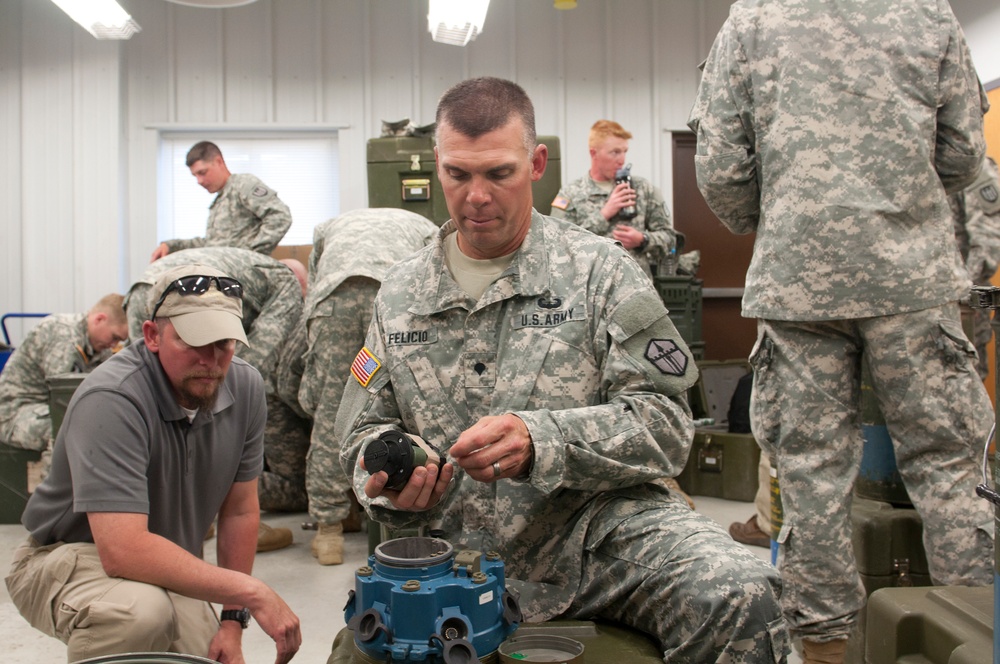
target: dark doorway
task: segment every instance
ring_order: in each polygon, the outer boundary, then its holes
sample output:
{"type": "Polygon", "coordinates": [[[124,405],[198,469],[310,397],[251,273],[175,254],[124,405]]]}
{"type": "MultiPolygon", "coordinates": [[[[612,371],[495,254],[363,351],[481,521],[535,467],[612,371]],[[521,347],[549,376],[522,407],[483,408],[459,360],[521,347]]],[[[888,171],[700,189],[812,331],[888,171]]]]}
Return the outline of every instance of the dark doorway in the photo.
{"type": "Polygon", "coordinates": [[[701,262],[697,276],[703,280],[704,291],[702,334],[705,344],[705,360],[745,359],[751,350],[756,337],[756,320],[743,318],[740,313],[742,293],[753,247],[754,235],[733,235],[710,210],[697,187],[694,165],[696,140],[692,132],[674,132],[672,142],[673,168],[673,215],[675,227],[686,236],[685,251],[696,250],[701,251],[701,262]]]}

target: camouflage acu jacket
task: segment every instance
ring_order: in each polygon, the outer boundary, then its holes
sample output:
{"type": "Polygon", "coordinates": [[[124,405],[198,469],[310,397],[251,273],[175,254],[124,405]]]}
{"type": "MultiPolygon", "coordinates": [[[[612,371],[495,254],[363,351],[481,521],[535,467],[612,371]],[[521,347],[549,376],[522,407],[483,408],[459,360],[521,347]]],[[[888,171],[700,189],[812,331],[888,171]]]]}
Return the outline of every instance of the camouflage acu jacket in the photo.
{"type": "Polygon", "coordinates": [[[389,270],[379,293],[365,347],[378,364],[362,386],[360,375],[348,379],[336,426],[344,467],[374,519],[400,527],[417,522],[440,524],[449,540],[501,553],[510,577],[525,582],[531,593],[521,606],[535,620],[565,611],[579,582],[584,537],[600,510],[624,496],[655,501],[662,496],[654,481],[676,475],[684,467],[693,432],[685,391],[697,378],[697,369],[651,282],[620,247],[577,226],[534,213],[531,228],[509,268],[474,302],[458,287],[445,266],[443,238],[456,229],[450,221],[433,244],[389,270]],[[366,444],[388,428],[414,433],[446,453],[461,432],[485,416],[512,413],[524,421],[532,436],[535,458],[530,475],[522,481],[476,482],[459,469],[442,503],[426,513],[396,512],[385,499],[368,500],[361,489],[368,476],[356,463],[366,444]]]}

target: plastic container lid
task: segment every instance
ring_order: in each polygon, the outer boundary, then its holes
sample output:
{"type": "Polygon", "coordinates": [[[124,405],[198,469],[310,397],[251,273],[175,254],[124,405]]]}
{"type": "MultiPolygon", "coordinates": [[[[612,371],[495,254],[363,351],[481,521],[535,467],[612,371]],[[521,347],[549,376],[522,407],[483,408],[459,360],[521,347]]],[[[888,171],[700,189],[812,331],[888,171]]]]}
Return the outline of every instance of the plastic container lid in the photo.
{"type": "Polygon", "coordinates": [[[543,662],[569,664],[582,664],[584,660],[584,647],[582,643],[570,638],[554,635],[537,634],[511,638],[501,644],[498,650],[501,662],[510,664],[543,662]]]}

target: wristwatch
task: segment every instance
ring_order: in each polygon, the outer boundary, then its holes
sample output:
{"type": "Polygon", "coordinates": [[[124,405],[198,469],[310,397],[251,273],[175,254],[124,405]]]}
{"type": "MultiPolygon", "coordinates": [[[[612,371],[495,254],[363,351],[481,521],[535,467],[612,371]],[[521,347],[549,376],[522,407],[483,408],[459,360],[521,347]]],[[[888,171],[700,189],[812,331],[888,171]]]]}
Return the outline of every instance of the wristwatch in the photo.
{"type": "Polygon", "coordinates": [[[248,608],[245,607],[237,610],[222,610],[220,618],[223,621],[230,620],[239,622],[242,628],[245,629],[249,626],[251,613],[248,608]]]}

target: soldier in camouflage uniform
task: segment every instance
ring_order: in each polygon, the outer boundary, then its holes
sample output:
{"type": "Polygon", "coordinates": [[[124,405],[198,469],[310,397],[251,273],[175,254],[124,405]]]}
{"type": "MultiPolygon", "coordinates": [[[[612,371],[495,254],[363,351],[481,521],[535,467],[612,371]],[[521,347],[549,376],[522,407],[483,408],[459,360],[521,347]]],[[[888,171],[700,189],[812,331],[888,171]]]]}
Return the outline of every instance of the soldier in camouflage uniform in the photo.
{"type": "Polygon", "coordinates": [[[894,443],[900,474],[922,519],[931,577],[939,584],[989,584],[992,579],[992,516],[987,503],[976,497],[978,447],[987,436],[992,407],[974,368],[975,350],[962,331],[957,301],[968,293],[970,283],[956,249],[947,196],[969,185],[978,173],[984,152],[983,115],[988,106],[957,21],[945,0],[745,0],[735,3],[710,52],[689,124],[697,133],[696,169],[699,187],[715,214],[735,233],[757,232],[743,300],[743,316],[758,318],[758,339],[750,357],[755,373],[751,412],[754,435],[777,469],[784,513],[779,564],[784,584],[783,607],[794,636],[803,638],[805,662],[840,662],[865,596],[850,544],[849,505],[863,450],[859,408],[862,357],[871,369],[872,387],[894,443]]]}
{"type": "Polygon", "coordinates": [[[186,158],[186,164],[202,186],[210,193],[217,194],[211,205],[205,236],[191,239],[174,239],[161,243],[152,255],[151,262],[180,249],[209,246],[241,247],[270,256],[292,224],[290,210],[277,194],[252,174],[230,174],[218,146],[205,140],[191,147],[186,158]]]}
{"type": "Polygon", "coordinates": [[[86,314],[58,314],[46,317],[29,332],[10,358],[0,376],[0,443],[17,448],[43,451],[41,474],[47,475],[53,439],[48,380],[56,375],[73,372],[88,373],[112,355],[115,348],[128,337],[128,328],[120,294],[109,294],[100,299],[86,314]]]}
{"type": "Polygon", "coordinates": [[[335,420],[352,360],[363,345],[372,314],[372,304],[382,279],[390,266],[424,246],[438,230],[437,226],[420,215],[402,209],[362,209],[345,213],[316,227],[309,268],[310,280],[304,314],[307,327],[307,352],[304,357],[301,382],[297,394],[299,403],[304,412],[314,419],[306,476],[310,515],[320,524],[311,548],[321,564],[340,564],[343,559],[343,520],[348,516],[353,488],[340,467],[340,444],[334,433],[335,420]]]}
{"type": "Polygon", "coordinates": [[[639,263],[647,274],[651,274],[651,267],[676,249],[676,237],[669,212],[659,189],[646,179],[633,175],[631,189],[626,183],[615,185],[615,173],[624,166],[631,134],[615,121],[599,120],[592,126],[588,140],[592,166],[587,174],[563,187],[552,203],[551,216],[570,221],[600,235],[611,237],[620,242],[639,263]],[[625,219],[620,216],[620,211],[627,206],[635,206],[637,214],[634,218],[625,219]]]}
{"type": "MultiPolygon", "coordinates": [[[[267,390],[268,417],[265,435],[265,469],[257,486],[262,509],[278,511],[304,511],[307,507],[305,484],[305,459],[308,449],[311,424],[277,396],[275,388],[275,375],[282,347],[302,313],[303,300],[301,286],[293,271],[278,260],[250,250],[230,247],[200,247],[171,253],[149,265],[142,276],[127,292],[125,303],[130,329],[140,339],[142,323],[149,318],[153,303],[148,301],[148,293],[160,275],[178,266],[192,264],[206,265],[236,278],[243,285],[243,323],[250,347],[239,345],[236,355],[258,369],[264,379],[267,390]]],[[[272,529],[262,522],[260,532],[259,551],[273,550],[292,543],[292,532],[286,528],[272,529]]]]}
{"type": "Polygon", "coordinates": [[[788,635],[777,600],[781,587],[775,571],[658,482],[684,468],[694,430],[684,392],[697,380],[696,365],[649,280],[620,245],[532,210],[531,183],[543,175],[548,150],[535,142],[533,106],[521,88],[506,80],[484,78],[462,82],[444,94],[437,111],[437,168],[451,215],[433,244],[390,269],[381,285],[365,347],[355,360],[337,419],[336,435],[342,440],[342,462],[372,519],[397,527],[430,524],[459,546],[500,553],[527,620],[607,618],[655,636],[667,662],[784,662],[788,635]],[[417,467],[401,491],[387,490],[384,470],[369,476],[361,464],[365,446],[387,429],[417,435],[448,458],[446,464],[417,467]]]}
{"type": "MultiPolygon", "coordinates": [[[[998,268],[998,258],[1000,254],[1000,176],[995,162],[987,157],[977,180],[964,190],[949,197],[949,202],[952,210],[955,234],[964,263],[974,285],[989,286],[998,268]]],[[[984,380],[988,373],[987,346],[992,336],[990,309],[971,309],[973,324],[973,341],[978,353],[977,371],[984,380]]]]}

